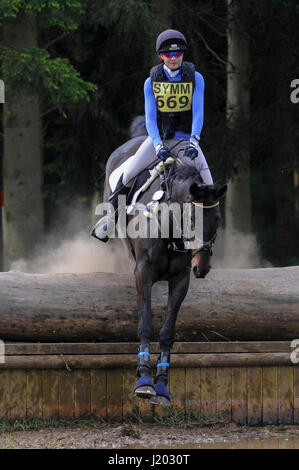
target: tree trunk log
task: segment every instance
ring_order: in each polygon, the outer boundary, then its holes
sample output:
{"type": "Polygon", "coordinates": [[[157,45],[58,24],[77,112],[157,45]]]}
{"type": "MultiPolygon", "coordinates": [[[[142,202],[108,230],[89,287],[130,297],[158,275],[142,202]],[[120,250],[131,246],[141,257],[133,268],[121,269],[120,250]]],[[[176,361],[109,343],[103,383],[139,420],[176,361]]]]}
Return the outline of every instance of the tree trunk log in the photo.
{"type": "MultiPolygon", "coordinates": [[[[3,163],[3,184],[5,196],[5,201],[3,227],[3,267],[5,271],[11,268],[13,261],[21,258],[26,259],[42,239],[44,224],[44,213],[42,193],[43,179],[42,146],[42,125],[39,94],[26,87],[16,91],[7,87],[6,99],[3,116],[3,136],[4,140],[3,163]]],[[[38,26],[35,12],[28,12],[16,20],[5,20],[3,29],[4,43],[6,47],[18,50],[33,48],[38,46],[38,26]]]]}
{"type": "MultiPolygon", "coordinates": [[[[249,4],[248,0],[227,0],[228,14],[227,41],[228,48],[227,57],[227,101],[226,106],[227,126],[234,139],[234,149],[230,149],[232,153],[233,174],[229,181],[225,206],[225,251],[227,259],[231,259],[235,251],[235,246],[241,234],[248,234],[252,232],[251,218],[252,220],[251,207],[250,172],[250,137],[249,133],[250,103],[250,37],[248,33],[249,4]]],[[[236,263],[234,267],[242,267],[236,263]]]]}
{"type": "MultiPolygon", "coordinates": [[[[0,339],[8,341],[138,341],[137,334],[138,317],[133,276],[102,273],[78,274],[29,274],[13,271],[0,274],[0,339]]],[[[201,280],[191,279],[190,288],[179,312],[176,328],[176,341],[201,341],[207,339],[211,341],[236,340],[290,340],[299,338],[299,267],[286,267],[245,270],[212,270],[207,279],[201,280]]],[[[168,287],[166,281],[154,284],[152,300],[155,331],[152,340],[157,342],[166,310],[168,287]]]]}

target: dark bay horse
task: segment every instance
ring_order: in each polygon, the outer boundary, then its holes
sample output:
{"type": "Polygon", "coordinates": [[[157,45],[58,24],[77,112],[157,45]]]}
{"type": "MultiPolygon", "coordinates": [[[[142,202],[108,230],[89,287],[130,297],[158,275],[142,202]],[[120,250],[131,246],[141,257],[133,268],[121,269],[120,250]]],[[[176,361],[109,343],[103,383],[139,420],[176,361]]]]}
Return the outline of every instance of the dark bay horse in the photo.
{"type": "MultiPolygon", "coordinates": [[[[147,237],[127,237],[122,240],[135,258],[135,276],[139,317],[138,336],[140,342],[137,363],[137,381],[135,385],[135,395],[142,398],[150,398],[150,403],[168,406],[170,402],[170,395],[167,388],[170,359],[170,353],[174,340],[176,319],[181,305],[188,291],[192,261],[196,261],[193,270],[195,277],[204,277],[210,269],[211,246],[215,238],[220,217],[219,198],[226,192],[226,185],[221,187],[204,185],[200,175],[194,167],[180,166],[173,164],[168,181],[168,204],[175,202],[179,206],[182,214],[185,203],[194,203],[193,210],[196,204],[202,208],[203,222],[203,236],[201,245],[198,250],[185,249],[182,243],[182,233],[179,239],[173,240],[171,230],[168,239],[161,236],[155,238],[147,237]],[[150,376],[150,343],[153,333],[153,328],[151,302],[151,293],[153,284],[162,280],[168,281],[168,299],[167,310],[164,323],[160,331],[160,353],[157,365],[154,383],[150,376]]],[[[145,138],[141,136],[132,139],[114,151],[109,158],[106,167],[106,176],[104,192],[104,202],[107,202],[112,192],[109,183],[109,177],[114,170],[129,157],[134,154],[145,138]]],[[[147,190],[139,197],[138,202],[145,205],[152,201],[154,193],[161,189],[161,181],[158,177],[147,190]]],[[[141,178],[143,183],[149,175],[148,169],[144,171],[137,180],[135,189],[137,189],[141,178]]],[[[127,216],[127,225],[133,216],[127,216]]]]}

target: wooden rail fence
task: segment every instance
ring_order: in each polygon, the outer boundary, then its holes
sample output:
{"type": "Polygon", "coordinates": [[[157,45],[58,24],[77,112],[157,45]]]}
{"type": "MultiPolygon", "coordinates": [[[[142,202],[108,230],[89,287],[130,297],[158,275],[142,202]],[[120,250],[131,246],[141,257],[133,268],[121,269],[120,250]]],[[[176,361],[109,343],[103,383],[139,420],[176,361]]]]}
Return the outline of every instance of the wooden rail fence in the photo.
{"type": "MultiPolygon", "coordinates": [[[[150,405],[148,401],[135,398],[133,392],[136,375],[137,343],[5,343],[5,361],[0,364],[0,419],[61,418],[79,418],[93,416],[109,420],[123,420],[140,413],[142,418],[150,420],[159,415],[165,416],[169,413],[167,409],[150,405]]],[[[291,342],[271,342],[175,343],[172,351],[169,386],[173,408],[182,413],[196,412],[204,417],[251,425],[268,424],[299,424],[299,365],[291,361],[291,342]]],[[[151,360],[154,368],[159,352],[159,344],[151,343],[151,360]]]]}

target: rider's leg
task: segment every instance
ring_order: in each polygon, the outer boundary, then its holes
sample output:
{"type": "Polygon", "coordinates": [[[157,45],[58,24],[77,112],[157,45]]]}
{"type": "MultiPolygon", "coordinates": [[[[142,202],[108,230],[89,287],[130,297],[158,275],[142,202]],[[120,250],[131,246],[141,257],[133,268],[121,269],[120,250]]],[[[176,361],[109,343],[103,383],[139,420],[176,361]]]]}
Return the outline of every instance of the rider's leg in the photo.
{"type": "Polygon", "coordinates": [[[135,177],[143,170],[152,163],[156,162],[157,158],[154,146],[150,137],[147,137],[145,141],[141,145],[131,160],[130,164],[125,170],[123,176],[123,183],[127,186],[132,186],[133,181],[135,177]]]}
{"type": "MultiPolygon", "coordinates": [[[[213,185],[213,179],[207,163],[203,153],[201,149],[199,147],[198,151],[199,151],[198,155],[193,161],[197,170],[199,171],[201,176],[204,183],[205,184],[209,185],[213,185]]],[[[188,158],[190,161],[190,157],[185,157],[188,158]]]]}
{"type": "MultiPolygon", "coordinates": [[[[183,141],[172,149],[172,153],[181,160],[184,165],[193,166],[199,171],[204,183],[208,185],[213,185],[213,180],[206,160],[202,151],[199,146],[199,152],[197,157],[193,161],[188,157],[184,156],[185,148],[189,145],[189,141],[183,141]]],[[[171,139],[164,142],[168,147],[172,147],[176,142],[175,140],[171,139]]]]}
{"type": "Polygon", "coordinates": [[[133,183],[134,178],[149,165],[157,160],[156,152],[151,139],[148,136],[138,149],[128,166],[120,178],[112,195],[109,199],[114,209],[114,212],[108,221],[101,223],[102,219],[96,224],[91,233],[92,236],[106,242],[109,238],[110,229],[109,228],[112,223],[116,225],[118,218],[118,196],[123,195],[127,196],[133,183]]]}
{"type": "Polygon", "coordinates": [[[123,195],[127,196],[130,190],[130,187],[126,186],[123,181],[123,174],[122,174],[119,179],[115,188],[114,193],[110,196],[109,200],[111,203],[115,211],[117,210],[118,206],[118,197],[119,195],[123,195]]]}
{"type": "Polygon", "coordinates": [[[130,190],[133,183],[134,178],[145,168],[149,165],[157,158],[155,150],[151,139],[148,137],[141,145],[138,149],[133,158],[129,166],[125,169],[118,182],[115,189],[114,193],[110,196],[109,200],[112,204],[114,208],[115,212],[115,223],[117,223],[118,215],[118,195],[125,195],[127,196],[130,190]]]}

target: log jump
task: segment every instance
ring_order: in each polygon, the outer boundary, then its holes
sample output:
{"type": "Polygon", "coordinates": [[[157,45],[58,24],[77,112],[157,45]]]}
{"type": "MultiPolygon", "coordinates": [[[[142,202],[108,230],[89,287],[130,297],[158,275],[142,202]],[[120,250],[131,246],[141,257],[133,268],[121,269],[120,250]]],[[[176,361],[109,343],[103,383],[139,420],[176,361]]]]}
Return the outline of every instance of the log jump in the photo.
{"type": "MultiPolygon", "coordinates": [[[[33,274],[12,271],[0,273],[0,339],[7,341],[110,341],[133,342],[138,341],[137,336],[138,315],[133,275],[98,273],[76,274],[33,274]]],[[[176,327],[176,341],[223,341],[280,341],[291,340],[299,337],[299,267],[285,267],[283,268],[247,269],[215,269],[203,280],[191,279],[189,290],[180,310],[176,327]]],[[[155,329],[153,341],[157,341],[159,329],[162,325],[166,310],[167,288],[166,282],[160,282],[154,286],[152,299],[155,329]]]]}

